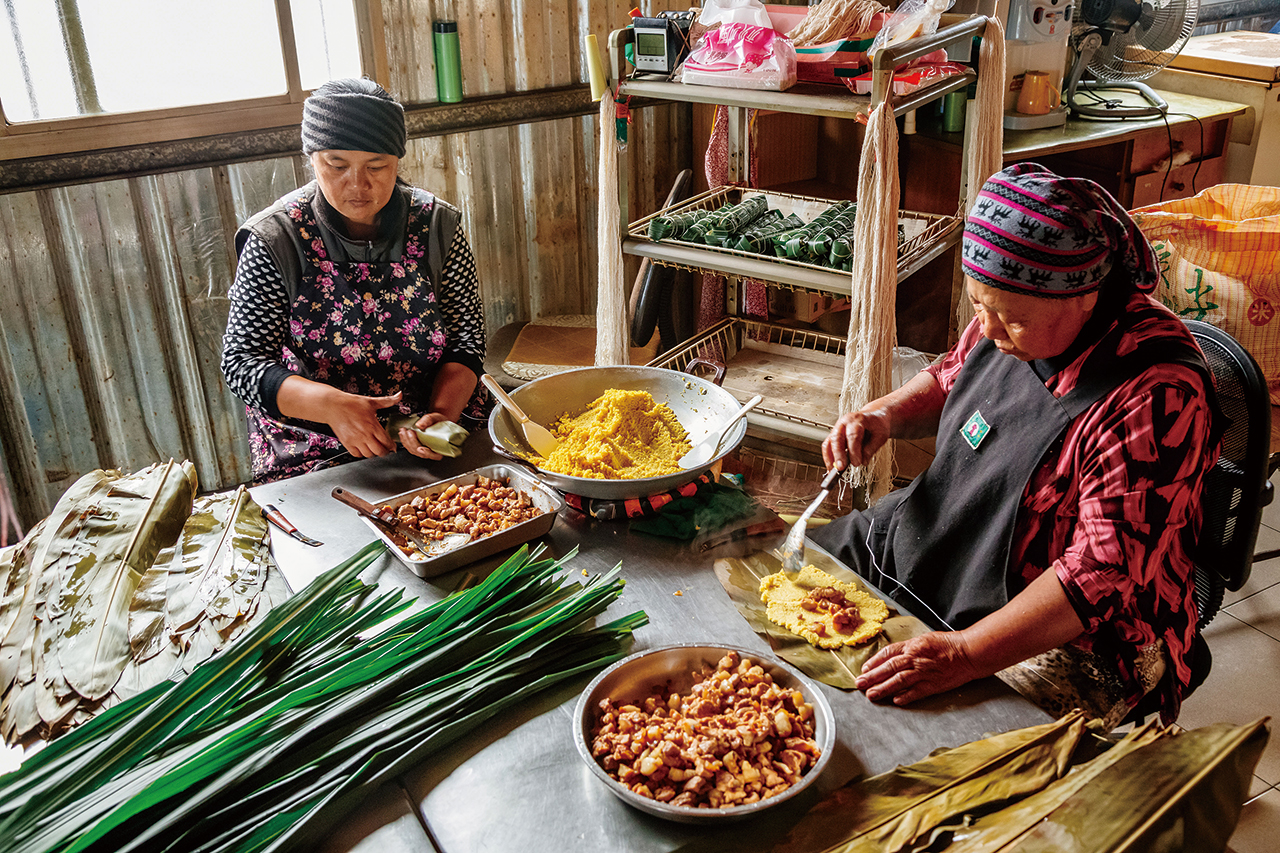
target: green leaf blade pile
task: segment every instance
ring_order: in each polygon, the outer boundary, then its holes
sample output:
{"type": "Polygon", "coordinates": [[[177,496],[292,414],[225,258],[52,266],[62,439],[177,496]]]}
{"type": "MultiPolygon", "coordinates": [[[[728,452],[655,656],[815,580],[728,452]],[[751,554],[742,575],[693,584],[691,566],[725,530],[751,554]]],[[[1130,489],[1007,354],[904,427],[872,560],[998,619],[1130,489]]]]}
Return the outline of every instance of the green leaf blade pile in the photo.
{"type": "Polygon", "coordinates": [[[384,550],[376,542],[271,611],[265,620],[181,683],[156,687],[115,706],[30,758],[19,771],[0,778],[0,835],[9,851],[196,851],[310,849],[368,793],[498,713],[537,692],[622,658],[633,630],[648,621],[642,612],[590,628],[623,589],[618,569],[580,584],[565,580],[561,563],[522,549],[476,587],[405,615],[411,603],[398,592],[375,595],[357,578],[384,550]]]}

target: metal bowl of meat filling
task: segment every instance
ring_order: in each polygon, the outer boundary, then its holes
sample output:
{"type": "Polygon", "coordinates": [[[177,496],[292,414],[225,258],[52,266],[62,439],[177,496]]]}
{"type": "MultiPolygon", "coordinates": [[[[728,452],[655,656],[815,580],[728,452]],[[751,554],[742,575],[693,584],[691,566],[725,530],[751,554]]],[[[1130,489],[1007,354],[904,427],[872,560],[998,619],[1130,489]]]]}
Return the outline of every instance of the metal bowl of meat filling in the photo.
{"type": "Polygon", "coordinates": [[[810,786],[827,766],[835,742],[832,710],[817,685],[772,655],[722,645],[674,645],[641,652],[612,665],[591,682],[579,698],[573,718],[575,742],[580,755],[593,774],[625,803],[655,816],[682,823],[714,823],[745,819],[787,802],[810,786]]]}
{"type": "MultiPolygon", "coordinates": [[[[656,402],[669,406],[694,445],[726,423],[743,405],[727,390],[706,379],[671,369],[637,366],[587,367],[538,378],[510,392],[512,398],[530,419],[550,429],[562,416],[580,414],[609,389],[648,391],[656,402]]],[[[666,475],[640,479],[600,479],[574,476],[538,469],[539,479],[561,492],[584,497],[617,500],[661,494],[691,482],[736,448],[746,434],[747,424],[744,418],[730,429],[713,458],[701,466],[666,475]]],[[[527,459],[532,454],[517,420],[502,407],[494,407],[489,419],[489,433],[496,449],[527,459]]]]}

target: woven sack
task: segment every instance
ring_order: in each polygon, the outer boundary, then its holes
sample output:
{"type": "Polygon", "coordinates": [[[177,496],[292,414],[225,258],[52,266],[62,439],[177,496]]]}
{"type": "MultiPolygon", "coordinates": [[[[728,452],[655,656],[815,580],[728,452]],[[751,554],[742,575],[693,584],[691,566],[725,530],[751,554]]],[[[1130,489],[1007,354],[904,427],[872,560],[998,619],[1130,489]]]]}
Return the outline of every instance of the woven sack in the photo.
{"type": "Polygon", "coordinates": [[[1245,347],[1259,364],[1267,380],[1273,404],[1280,404],[1280,261],[1280,187],[1223,184],[1206,189],[1194,197],[1150,205],[1131,212],[1136,223],[1151,242],[1160,261],[1162,280],[1154,295],[1181,317],[1203,320],[1227,331],[1245,347]]]}

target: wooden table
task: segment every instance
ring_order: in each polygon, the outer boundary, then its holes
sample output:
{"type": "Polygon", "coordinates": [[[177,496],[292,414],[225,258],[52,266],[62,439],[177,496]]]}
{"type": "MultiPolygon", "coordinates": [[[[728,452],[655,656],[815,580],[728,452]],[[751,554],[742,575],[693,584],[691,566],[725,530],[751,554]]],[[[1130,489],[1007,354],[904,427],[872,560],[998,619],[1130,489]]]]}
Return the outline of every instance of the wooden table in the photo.
{"type": "MultiPolygon", "coordinates": [[[[665,851],[712,839],[706,830],[663,821],[627,807],[590,774],[573,747],[571,714],[575,700],[590,678],[582,678],[487,723],[400,781],[375,794],[330,848],[391,853],[414,850],[467,851],[665,851]]],[[[738,828],[738,849],[755,849],[799,819],[816,800],[860,774],[876,774],[920,759],[937,747],[957,745],[992,733],[1048,721],[1048,715],[991,677],[906,708],[872,704],[861,694],[821,686],[835,714],[837,741],[832,760],[812,791],[738,828]]],[[[628,587],[603,618],[609,619],[643,608],[651,622],[635,632],[635,650],[679,642],[718,642],[768,652],[767,644],[740,616],[711,570],[716,553],[697,553],[686,543],[632,533],[627,522],[597,522],[566,508],[544,540],[556,557],[580,548],[568,568],[596,573],[620,563],[628,587]]],[[[251,489],[255,501],[276,504],[302,532],[324,541],[322,548],[310,548],[273,530],[272,551],[295,589],[365,546],[374,536],[355,513],[329,496],[337,484],[373,501],[496,462],[485,435],[469,439],[460,458],[428,464],[402,453],[320,471],[251,489]]],[[[429,602],[447,595],[466,573],[497,566],[496,558],[431,580],[420,579],[388,554],[361,577],[384,587],[403,587],[429,602]]]]}

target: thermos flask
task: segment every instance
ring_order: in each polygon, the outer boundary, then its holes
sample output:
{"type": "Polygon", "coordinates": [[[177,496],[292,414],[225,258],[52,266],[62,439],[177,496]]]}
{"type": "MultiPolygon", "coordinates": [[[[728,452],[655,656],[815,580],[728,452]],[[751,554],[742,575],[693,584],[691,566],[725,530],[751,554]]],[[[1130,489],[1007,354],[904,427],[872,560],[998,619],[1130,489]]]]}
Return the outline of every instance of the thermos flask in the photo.
{"type": "Polygon", "coordinates": [[[435,55],[438,96],[439,102],[454,103],[461,101],[462,97],[459,40],[456,21],[436,21],[433,26],[433,35],[435,55]]]}

